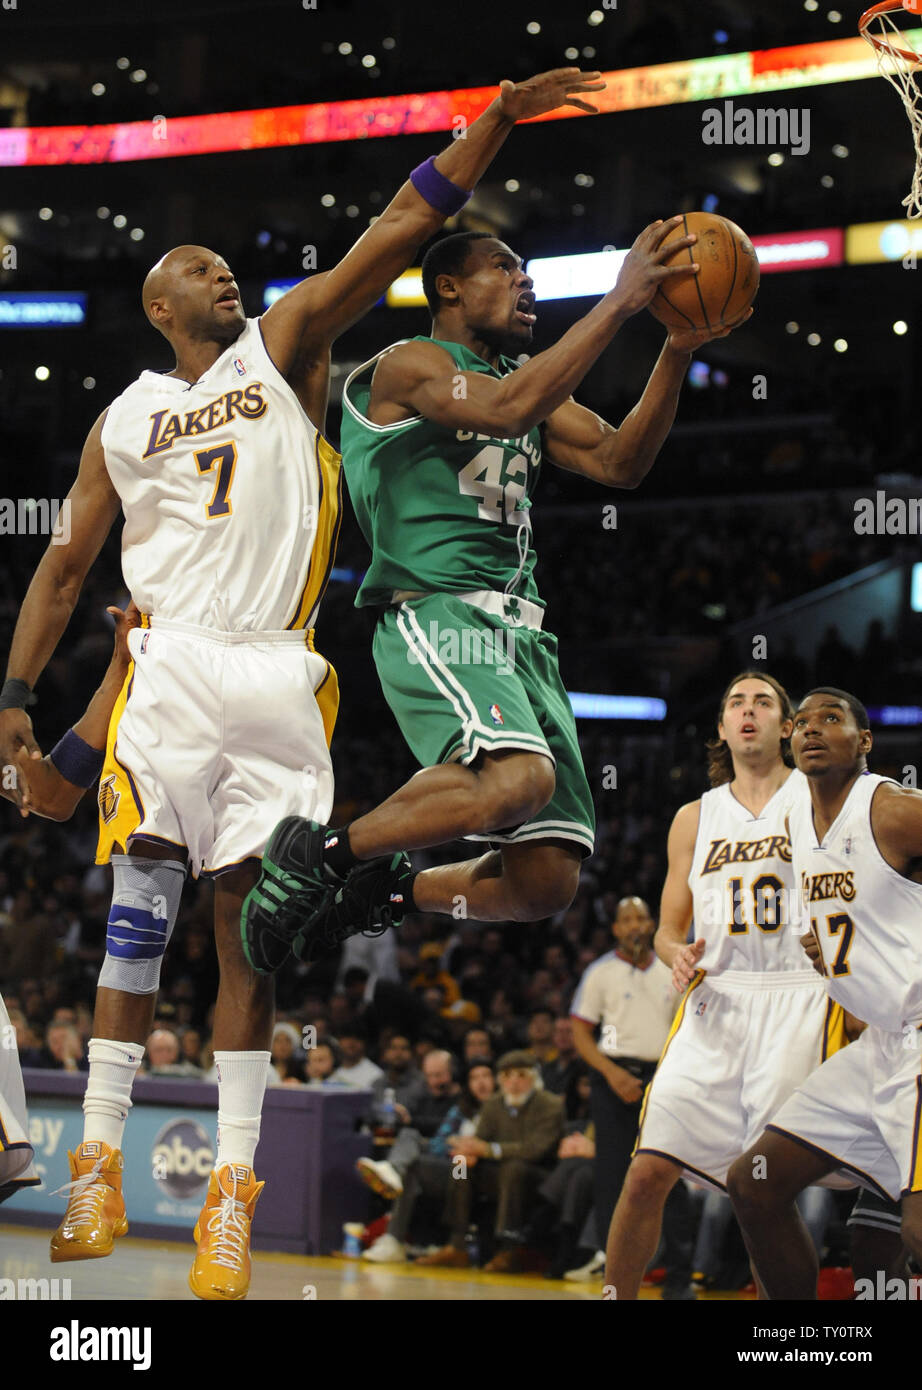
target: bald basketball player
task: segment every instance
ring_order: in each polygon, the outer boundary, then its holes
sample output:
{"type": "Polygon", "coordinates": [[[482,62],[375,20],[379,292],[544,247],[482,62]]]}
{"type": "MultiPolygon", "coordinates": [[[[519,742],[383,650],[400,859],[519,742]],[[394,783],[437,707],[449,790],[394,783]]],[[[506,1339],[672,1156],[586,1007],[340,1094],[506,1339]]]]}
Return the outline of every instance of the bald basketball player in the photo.
{"type": "MultiPolygon", "coordinates": [[[[323,438],[332,342],[371,308],[448,215],[458,212],[516,121],[566,104],[594,111],[579,95],[602,89],[597,75],[567,68],[501,87],[500,95],[462,137],[419,168],[339,265],[294,287],[257,320],[246,318],[232,270],[221,255],[194,244],[173,249],[154,266],[143,285],[143,311],[174,349],[177,365],[167,373],[144,372],[93,425],[69,499],[70,542],[49,547],[33,578],[17,623],[0,704],[0,762],[13,762],[20,750],[41,758],[24,705],[67,625],[86,575],[120,508],[124,511],[123,568],[126,586],[145,618],[130,638],[131,671],[113,712],[100,786],[100,862],[113,862],[114,892],[89,1057],[84,1140],[71,1160],[69,1207],[50,1244],[53,1261],[104,1257],[127,1229],[120,1148],[132,1087],[152,1021],[162,958],[174,923],[186,870],[215,879],[215,935],[221,970],[213,1037],[219,1084],[217,1158],[198,1225],[191,1288],[201,1299],[241,1299],[248,1292],[250,1227],[260,1189],[253,1171],[273,1020],[273,989],[245,961],[239,934],[240,913],[273,824],[308,803],[326,821],[334,794],[328,747],[338,700],[335,672],[313,647],[312,628],[332,562],[339,521],[339,458],[323,438]]],[[[76,785],[88,785],[100,771],[97,752],[72,731],[57,770],[76,785]]],[[[21,810],[31,809],[28,760],[18,794],[21,810]]]]}

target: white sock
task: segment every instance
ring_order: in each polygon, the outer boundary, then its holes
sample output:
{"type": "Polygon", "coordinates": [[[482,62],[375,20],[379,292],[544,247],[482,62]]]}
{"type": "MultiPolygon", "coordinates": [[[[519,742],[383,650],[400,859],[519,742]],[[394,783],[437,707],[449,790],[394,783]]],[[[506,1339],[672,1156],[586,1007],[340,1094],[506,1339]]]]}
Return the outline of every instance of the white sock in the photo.
{"type": "Polygon", "coordinates": [[[267,1051],[216,1051],[214,1055],[219,1089],[216,1169],[225,1163],[241,1164],[252,1168],[259,1137],[262,1105],[267,1083],[271,1054],[267,1051]]]}
{"type": "Polygon", "coordinates": [[[131,1091],[134,1079],[143,1057],[145,1049],[143,1045],[91,1037],[88,1044],[89,1072],[83,1107],[85,1119],[83,1141],[102,1141],[114,1149],[120,1149],[127,1115],[132,1106],[131,1091]]]}

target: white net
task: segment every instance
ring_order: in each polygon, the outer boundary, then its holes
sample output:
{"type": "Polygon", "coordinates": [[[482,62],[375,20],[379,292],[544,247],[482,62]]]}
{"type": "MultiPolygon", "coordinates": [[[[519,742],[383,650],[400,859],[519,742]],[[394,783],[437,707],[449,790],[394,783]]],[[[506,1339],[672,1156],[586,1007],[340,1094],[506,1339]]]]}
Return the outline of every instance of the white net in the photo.
{"type": "Polygon", "coordinates": [[[875,48],[879,71],[899,94],[910,122],[914,142],[915,166],[910,192],[902,201],[909,218],[922,218],[922,88],[919,84],[922,56],[916,46],[918,31],[908,31],[900,27],[889,12],[883,12],[872,19],[861,33],[875,48]]]}

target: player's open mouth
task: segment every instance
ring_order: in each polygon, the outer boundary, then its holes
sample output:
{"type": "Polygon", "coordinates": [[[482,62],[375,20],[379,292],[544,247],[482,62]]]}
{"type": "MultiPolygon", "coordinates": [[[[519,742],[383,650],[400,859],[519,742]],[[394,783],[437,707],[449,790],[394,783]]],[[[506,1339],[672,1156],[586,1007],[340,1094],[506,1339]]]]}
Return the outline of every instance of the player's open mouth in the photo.
{"type": "Polygon", "coordinates": [[[235,305],[240,302],[239,293],[235,290],[226,290],[216,301],[216,305],[225,304],[231,304],[235,305]]]}
{"type": "Polygon", "coordinates": [[[741,733],[757,733],[757,727],[752,724],[744,724],[741,728],[741,733]]]}
{"type": "Polygon", "coordinates": [[[814,742],[805,743],[802,750],[803,752],[820,751],[825,751],[825,745],[819,742],[813,741],[814,742]]]}
{"type": "Polygon", "coordinates": [[[515,309],[516,317],[531,327],[536,322],[536,315],[534,311],[536,301],[535,296],[531,291],[521,293],[516,302],[515,309]]]}

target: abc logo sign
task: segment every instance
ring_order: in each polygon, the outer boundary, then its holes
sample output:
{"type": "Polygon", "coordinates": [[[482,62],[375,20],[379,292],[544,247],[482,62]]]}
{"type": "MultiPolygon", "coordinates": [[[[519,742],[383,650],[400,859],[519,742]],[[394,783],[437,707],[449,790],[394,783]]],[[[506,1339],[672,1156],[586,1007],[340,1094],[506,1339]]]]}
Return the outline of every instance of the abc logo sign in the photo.
{"type": "Polygon", "coordinates": [[[152,1171],[155,1178],[169,1195],[178,1199],[190,1199],[205,1187],[215,1161],[215,1152],[210,1138],[200,1124],[188,1119],[176,1119],[167,1123],[155,1138],[152,1150],[152,1171]]]}

